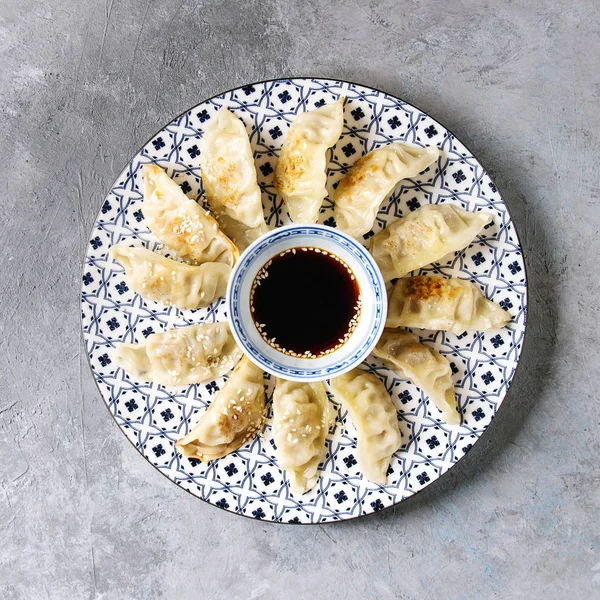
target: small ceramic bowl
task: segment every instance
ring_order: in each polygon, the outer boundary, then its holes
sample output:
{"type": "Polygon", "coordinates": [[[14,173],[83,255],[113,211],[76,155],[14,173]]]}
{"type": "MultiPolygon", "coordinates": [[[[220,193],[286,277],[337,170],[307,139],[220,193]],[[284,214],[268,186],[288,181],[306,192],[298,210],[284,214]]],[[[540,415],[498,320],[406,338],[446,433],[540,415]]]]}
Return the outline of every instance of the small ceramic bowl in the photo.
{"type": "Polygon", "coordinates": [[[237,262],[230,278],[227,293],[227,310],[229,323],[235,339],[249,359],[266,371],[281,378],[298,381],[319,381],[340,375],[359,365],[368,355],[376,344],[384,328],[387,310],[387,298],[385,285],[378,267],[368,251],[360,243],[338,230],[323,225],[292,225],[278,228],[261,237],[246,249],[237,262]],[[329,354],[315,358],[294,357],[277,350],[264,341],[256,327],[250,311],[250,294],[253,281],[260,269],[271,259],[285,250],[302,246],[320,248],[338,257],[349,266],[356,277],[360,289],[362,305],[357,325],[347,341],[339,348],[329,354]]]}

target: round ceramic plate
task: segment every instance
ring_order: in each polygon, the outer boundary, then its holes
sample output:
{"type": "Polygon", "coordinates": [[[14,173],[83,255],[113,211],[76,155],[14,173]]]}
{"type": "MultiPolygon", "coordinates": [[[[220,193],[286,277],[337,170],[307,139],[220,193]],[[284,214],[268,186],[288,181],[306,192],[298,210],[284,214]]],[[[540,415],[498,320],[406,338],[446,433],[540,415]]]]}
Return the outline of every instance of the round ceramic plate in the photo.
{"type": "MultiPolygon", "coordinates": [[[[123,432],[145,458],[177,485],[213,505],[241,515],[284,523],[320,523],[355,518],[392,506],[423,489],[459,461],[490,424],[504,398],[515,371],[523,343],[526,314],[526,274],[520,244],[508,211],[490,177],[465,146],[438,122],[416,108],[381,91],[342,81],[305,78],[254,83],[213,97],[176,118],[149,141],[121,173],[102,206],[91,236],[84,267],[81,304],[84,337],[91,368],[107,407],[123,432]],[[113,350],[120,342],[141,342],[152,333],[187,324],[227,320],[224,297],[206,309],[182,311],[145,301],[127,288],[122,268],[107,257],[109,247],[121,241],[135,241],[165,254],[143,222],[140,166],[151,161],[166,169],[187,195],[204,203],[199,164],[199,141],[208,122],[224,104],[243,120],[250,135],[267,223],[273,228],[290,222],[283,203],[273,187],[273,172],[280,148],[295,115],[345,96],[343,135],[329,154],[328,185],[330,191],[357,158],[378,146],[397,141],[440,147],[442,157],[425,172],[398,185],[379,211],[374,231],[427,203],[452,203],[470,210],[485,209],[495,217],[469,247],[421,270],[476,281],[487,297],[499,303],[513,316],[510,325],[496,332],[456,334],[416,331],[427,344],[444,354],[451,363],[462,426],[451,428],[439,419],[439,414],[421,391],[372,358],[363,365],[382,379],[396,404],[403,441],[388,470],[388,483],[384,487],[362,478],[356,458],[356,433],[346,413],[338,407],[337,421],[329,433],[320,480],[312,491],[302,496],[291,495],[284,473],[277,467],[269,422],[262,435],[233,454],[207,464],[178,455],[173,444],[190,430],[223,384],[223,379],[173,389],[132,379],[110,359],[113,350]]],[[[331,201],[326,199],[318,222],[335,227],[331,201]]],[[[274,379],[264,376],[270,398],[274,379]]],[[[365,245],[373,232],[364,236],[365,245]]]]}

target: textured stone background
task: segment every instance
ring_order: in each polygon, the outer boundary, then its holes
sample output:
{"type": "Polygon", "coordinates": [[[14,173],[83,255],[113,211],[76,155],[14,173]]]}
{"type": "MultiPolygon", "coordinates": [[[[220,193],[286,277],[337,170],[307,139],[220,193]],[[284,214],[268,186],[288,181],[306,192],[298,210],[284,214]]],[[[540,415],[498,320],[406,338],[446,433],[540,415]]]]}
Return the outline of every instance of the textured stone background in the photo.
{"type": "Polygon", "coordinates": [[[0,275],[0,599],[236,599],[321,598],[352,600],[366,598],[600,598],[599,352],[599,175],[600,13],[596,0],[503,0],[374,2],[141,0],[0,0],[0,152],[1,160],[0,275]],[[80,338],[78,297],[84,245],[102,200],[121,168],[149,136],[174,116],[208,96],[251,81],[287,75],[315,75],[346,78],[395,93],[433,115],[463,139],[494,176],[516,220],[527,257],[530,287],[529,331],[521,367],[498,418],[467,457],[445,477],[394,510],[347,524],[307,527],[271,525],[226,514],[185,494],[140,458],[109,417],[88,369],[80,338]]]}

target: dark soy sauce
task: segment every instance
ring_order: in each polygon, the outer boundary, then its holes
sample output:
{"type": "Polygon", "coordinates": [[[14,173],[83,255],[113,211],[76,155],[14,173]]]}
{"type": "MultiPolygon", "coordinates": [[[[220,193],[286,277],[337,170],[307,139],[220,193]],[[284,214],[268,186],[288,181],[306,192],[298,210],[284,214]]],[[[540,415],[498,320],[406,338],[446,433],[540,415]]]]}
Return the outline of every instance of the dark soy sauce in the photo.
{"type": "Polygon", "coordinates": [[[250,297],[251,311],[257,328],[264,340],[277,349],[290,355],[314,358],[337,349],[347,340],[356,327],[361,306],[359,286],[352,271],[341,259],[321,249],[310,247],[299,247],[287,250],[271,259],[258,273],[253,283],[250,297]]]}

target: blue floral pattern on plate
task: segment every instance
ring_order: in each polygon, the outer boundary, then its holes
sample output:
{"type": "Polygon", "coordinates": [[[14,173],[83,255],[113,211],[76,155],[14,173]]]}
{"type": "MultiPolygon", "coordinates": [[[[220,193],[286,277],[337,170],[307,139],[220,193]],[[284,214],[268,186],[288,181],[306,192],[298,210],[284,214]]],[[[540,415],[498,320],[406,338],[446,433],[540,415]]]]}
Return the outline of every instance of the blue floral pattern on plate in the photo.
{"type": "MultiPolygon", "coordinates": [[[[526,316],[526,280],[522,252],[515,228],[502,198],[485,170],[460,141],[427,114],[393,96],[357,84],[325,79],[291,79],[255,83],[217,95],[179,116],[154,136],[123,170],[102,205],[90,238],[83,271],[81,303],[85,345],[91,368],[106,405],[123,432],[148,461],[183,489],[222,509],[253,518],[288,523],[323,523],[362,516],[394,505],[424,488],[454,465],[474,444],[494,417],[508,390],[522,349],[526,316]],[[346,96],[344,132],[329,154],[328,189],[332,190],[357,157],[381,145],[396,141],[440,147],[441,158],[422,174],[398,185],[379,211],[373,230],[364,236],[364,241],[391,221],[427,203],[453,203],[469,210],[489,210],[495,218],[469,247],[420,271],[473,279],[489,298],[499,303],[513,316],[509,326],[499,331],[462,334],[417,331],[423,341],[447,356],[452,363],[458,406],[463,420],[460,427],[447,427],[421,391],[372,358],[364,366],[381,377],[396,404],[404,443],[390,465],[387,486],[376,485],[361,476],[356,459],[356,434],[345,412],[338,408],[338,418],[327,439],[327,451],[320,480],[312,491],[301,497],[292,495],[275,459],[269,423],[261,436],[231,455],[208,464],[179,456],[173,444],[190,430],[225,380],[175,388],[135,381],[115,365],[110,354],[119,342],[142,342],[148,335],[174,326],[227,320],[224,298],[205,309],[182,311],[143,300],[127,288],[122,268],[107,257],[108,247],[121,241],[135,241],[167,255],[143,222],[140,166],[151,161],[165,168],[186,194],[205,205],[198,161],[199,143],[206,125],[224,103],[243,120],[250,134],[267,223],[272,227],[289,223],[285,208],[273,185],[274,168],[283,141],[295,114],[346,96]]],[[[332,202],[326,199],[318,222],[334,226],[332,202]]],[[[272,393],[275,378],[265,375],[268,393],[272,393]]]]}

